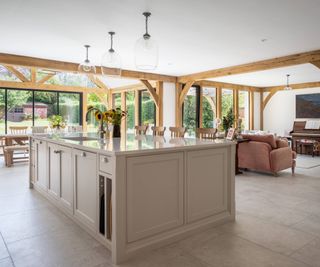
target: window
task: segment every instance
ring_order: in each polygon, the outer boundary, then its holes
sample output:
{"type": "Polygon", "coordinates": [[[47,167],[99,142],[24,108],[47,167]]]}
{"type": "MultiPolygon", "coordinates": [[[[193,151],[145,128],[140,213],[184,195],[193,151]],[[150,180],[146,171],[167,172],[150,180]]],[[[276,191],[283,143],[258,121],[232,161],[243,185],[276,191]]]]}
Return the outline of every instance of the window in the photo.
{"type": "Polygon", "coordinates": [[[222,118],[225,116],[226,116],[230,109],[233,109],[233,90],[227,89],[222,89],[222,106],[221,110],[222,118]]]}
{"type": "MultiPolygon", "coordinates": [[[[94,107],[99,109],[102,111],[106,111],[107,108],[105,104],[102,103],[100,99],[96,94],[92,93],[91,93],[89,94],[88,95],[88,104],[87,108],[92,107],[94,107]]],[[[95,118],[94,113],[95,112],[91,112],[88,117],[87,126],[87,131],[90,132],[97,132],[99,124],[95,118]]],[[[84,116],[86,115],[85,113],[84,116]]]]}
{"type": "Polygon", "coordinates": [[[6,125],[5,118],[6,114],[5,110],[5,106],[6,90],[4,89],[0,89],[0,134],[5,134],[5,123],[6,125]]]}
{"type": "Polygon", "coordinates": [[[114,109],[119,108],[121,108],[121,93],[116,93],[112,95],[112,105],[114,109]]]}
{"type": "Polygon", "coordinates": [[[34,125],[37,126],[49,126],[49,123],[48,118],[53,115],[58,113],[58,109],[57,94],[56,92],[36,91],[34,93],[34,125]]]}
{"type": "Polygon", "coordinates": [[[242,130],[248,130],[249,128],[249,95],[248,91],[239,91],[239,119],[241,119],[242,120],[241,127],[242,130]]]}
{"type": "Polygon", "coordinates": [[[126,107],[127,115],[126,119],[127,131],[129,133],[134,133],[135,119],[135,113],[134,105],[135,95],[133,91],[126,93],[126,107]]]}
{"type": "Polygon", "coordinates": [[[139,124],[142,125],[149,125],[149,129],[150,128],[156,124],[156,107],[154,102],[148,91],[144,90],[145,91],[139,91],[139,105],[140,109],[139,116],[139,124]]]}
{"type": "Polygon", "coordinates": [[[58,95],[59,101],[58,99],[59,105],[59,114],[65,118],[68,126],[77,126],[81,124],[81,117],[80,98],[80,94],[78,93],[59,93],[58,95]]]}
{"type": "Polygon", "coordinates": [[[197,127],[199,127],[199,116],[200,88],[198,87],[191,87],[186,96],[184,101],[183,108],[183,126],[187,128],[186,136],[195,136],[195,132],[197,127]]]}
{"type": "Polygon", "coordinates": [[[216,88],[203,88],[202,91],[203,94],[202,99],[202,120],[203,124],[202,127],[207,128],[211,128],[215,127],[214,122],[214,121],[216,117],[216,88]]]}
{"type": "Polygon", "coordinates": [[[67,121],[67,125],[80,125],[82,113],[81,106],[81,93],[71,93],[65,92],[28,90],[10,89],[0,89],[0,133],[10,133],[10,127],[17,126],[27,126],[30,133],[32,126],[48,126],[49,124],[48,119],[51,115],[58,114],[62,115],[67,121]]]}
{"type": "MultiPolygon", "coordinates": [[[[7,125],[8,129],[15,126],[24,126],[31,127],[33,124],[33,95],[32,91],[22,90],[17,90],[11,89],[7,91],[7,125]]],[[[10,129],[8,132],[10,133],[10,129]]]]}

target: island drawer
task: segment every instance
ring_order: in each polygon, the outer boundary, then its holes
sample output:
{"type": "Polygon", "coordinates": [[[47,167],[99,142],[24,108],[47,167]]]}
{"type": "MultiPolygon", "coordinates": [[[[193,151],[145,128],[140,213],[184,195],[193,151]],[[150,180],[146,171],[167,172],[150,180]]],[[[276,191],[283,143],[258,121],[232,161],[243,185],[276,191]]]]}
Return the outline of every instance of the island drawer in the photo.
{"type": "Polygon", "coordinates": [[[99,170],[106,173],[111,174],[113,174],[113,158],[111,156],[101,155],[99,157],[99,170]]]}

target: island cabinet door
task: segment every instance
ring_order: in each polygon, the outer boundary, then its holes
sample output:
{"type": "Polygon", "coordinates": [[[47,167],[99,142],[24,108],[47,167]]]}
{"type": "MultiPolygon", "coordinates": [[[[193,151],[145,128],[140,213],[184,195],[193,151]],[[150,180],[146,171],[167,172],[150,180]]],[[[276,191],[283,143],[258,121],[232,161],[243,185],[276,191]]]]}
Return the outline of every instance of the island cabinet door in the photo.
{"type": "Polygon", "coordinates": [[[43,190],[47,191],[48,185],[47,163],[47,144],[45,141],[37,140],[35,145],[36,159],[36,164],[35,168],[36,176],[36,185],[42,189],[43,190]]]}
{"type": "Polygon", "coordinates": [[[60,192],[60,160],[61,151],[58,146],[54,144],[48,143],[48,148],[47,146],[48,151],[48,155],[49,159],[48,164],[48,173],[49,177],[48,182],[48,193],[57,200],[59,200],[60,192]]]}
{"type": "Polygon", "coordinates": [[[73,196],[74,192],[73,185],[73,178],[72,157],[72,149],[65,147],[62,146],[58,148],[58,151],[62,151],[60,153],[60,196],[59,194],[61,204],[65,209],[71,213],[73,213],[73,196]]]}
{"type": "Polygon", "coordinates": [[[184,173],[183,168],[183,153],[167,153],[165,154],[155,155],[127,158],[127,238],[128,242],[133,242],[143,238],[149,237],[170,230],[183,224],[183,177],[184,173]]]}
{"type": "Polygon", "coordinates": [[[227,167],[228,165],[227,148],[219,148],[215,149],[212,149],[187,152],[187,221],[188,223],[214,216],[226,211],[228,206],[227,200],[228,191],[227,193],[228,183],[228,172],[227,167]]]}
{"type": "Polygon", "coordinates": [[[93,153],[88,152],[79,150],[74,150],[74,171],[75,197],[74,201],[75,205],[75,216],[92,231],[96,231],[97,227],[97,184],[98,186],[97,177],[97,155],[93,153]]]}

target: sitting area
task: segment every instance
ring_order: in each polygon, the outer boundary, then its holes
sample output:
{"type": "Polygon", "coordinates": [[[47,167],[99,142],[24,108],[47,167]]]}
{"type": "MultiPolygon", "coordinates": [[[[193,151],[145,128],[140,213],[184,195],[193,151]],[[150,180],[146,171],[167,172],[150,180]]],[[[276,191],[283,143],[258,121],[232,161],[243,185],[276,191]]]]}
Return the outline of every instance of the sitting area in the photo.
{"type": "Polygon", "coordinates": [[[248,140],[248,142],[243,142],[239,144],[238,152],[239,168],[251,170],[271,173],[276,176],[278,172],[286,169],[291,168],[293,174],[294,174],[296,163],[296,152],[290,148],[287,140],[274,137],[273,135],[243,135],[243,138],[248,140]]]}

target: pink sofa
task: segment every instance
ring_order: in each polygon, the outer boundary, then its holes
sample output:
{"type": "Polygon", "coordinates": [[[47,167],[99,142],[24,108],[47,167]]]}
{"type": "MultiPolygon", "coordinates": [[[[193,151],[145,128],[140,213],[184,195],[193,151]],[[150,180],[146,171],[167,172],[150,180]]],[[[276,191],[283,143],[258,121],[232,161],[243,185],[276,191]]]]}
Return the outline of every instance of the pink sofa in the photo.
{"type": "Polygon", "coordinates": [[[241,168],[272,173],[276,176],[279,171],[290,168],[292,169],[292,174],[294,174],[296,163],[296,153],[290,148],[286,139],[278,139],[271,135],[243,135],[243,139],[248,139],[251,141],[240,143],[238,149],[238,160],[239,168],[241,168]]]}

